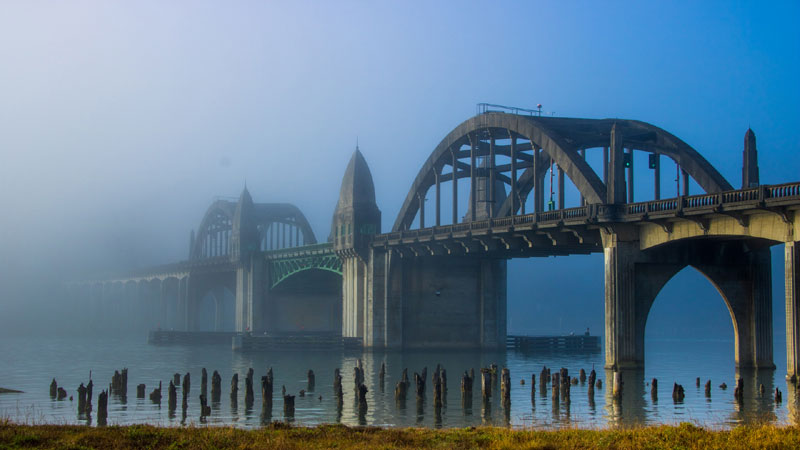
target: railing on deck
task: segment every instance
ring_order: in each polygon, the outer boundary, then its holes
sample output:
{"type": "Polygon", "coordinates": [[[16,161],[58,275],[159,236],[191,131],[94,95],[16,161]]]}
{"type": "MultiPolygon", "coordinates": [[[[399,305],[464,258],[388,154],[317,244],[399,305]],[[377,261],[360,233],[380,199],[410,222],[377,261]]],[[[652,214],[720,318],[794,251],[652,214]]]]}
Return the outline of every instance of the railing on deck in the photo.
{"type": "MultiPolygon", "coordinates": [[[[654,213],[675,213],[700,212],[717,208],[756,201],[763,202],[778,199],[800,198],[800,182],[777,185],[766,185],[753,188],[731,191],[627,204],[624,205],[624,215],[637,216],[654,213]]],[[[405,239],[431,238],[437,236],[446,236],[484,230],[507,229],[515,226],[536,224],[547,225],[569,222],[597,221],[599,205],[588,205],[579,207],[492,219],[446,225],[415,230],[408,230],[375,235],[374,242],[383,243],[405,239]]]]}

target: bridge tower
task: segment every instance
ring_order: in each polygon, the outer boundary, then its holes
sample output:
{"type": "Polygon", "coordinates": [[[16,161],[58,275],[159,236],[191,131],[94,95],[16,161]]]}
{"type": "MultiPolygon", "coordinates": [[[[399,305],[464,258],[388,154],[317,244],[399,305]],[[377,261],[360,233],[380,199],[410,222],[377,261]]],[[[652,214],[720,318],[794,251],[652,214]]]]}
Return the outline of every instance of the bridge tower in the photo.
{"type": "Polygon", "coordinates": [[[265,292],[265,271],[263,259],[256,257],[259,247],[259,235],[255,213],[255,207],[250,193],[245,186],[237,203],[232,223],[230,257],[236,268],[235,328],[237,332],[251,331],[256,332],[263,331],[263,318],[262,305],[265,292]]]}
{"type": "MultiPolygon", "coordinates": [[[[758,238],[721,238],[716,241],[686,240],[650,248],[642,244],[663,231],[658,227],[641,227],[616,221],[601,229],[605,260],[605,341],[606,369],[641,369],[644,365],[644,349],[645,327],[649,312],[659,291],[671,278],[686,266],[692,266],[712,282],[724,300],[734,322],[736,366],[742,368],[774,368],[773,353],[771,262],[769,244],[758,238]]],[[[610,157],[608,162],[607,203],[612,215],[624,213],[626,184],[624,179],[625,169],[623,163],[625,139],[614,124],[610,134],[610,157]]],[[[751,129],[745,135],[743,166],[743,188],[758,187],[758,171],[756,157],[755,137],[751,129]]],[[[709,218],[699,218],[694,221],[704,236],[710,232],[709,218]]],[[[662,223],[662,230],[672,236],[674,223],[662,223]]],[[[787,249],[787,268],[792,257],[787,249]]],[[[746,216],[737,216],[742,223],[746,223],[746,216]]]]}
{"type": "Polygon", "coordinates": [[[380,233],[381,213],[376,204],[373,180],[368,165],[357,146],[346,168],[341,187],[339,199],[333,216],[331,236],[335,251],[341,260],[343,281],[342,286],[342,335],[346,337],[362,337],[366,345],[367,325],[367,317],[371,309],[367,302],[367,291],[370,277],[368,271],[371,260],[370,242],[373,234],[380,233]]]}
{"type": "Polygon", "coordinates": [[[752,129],[748,129],[745,135],[744,142],[742,180],[742,189],[746,189],[759,186],[759,172],[757,160],[756,138],[752,129]]]}

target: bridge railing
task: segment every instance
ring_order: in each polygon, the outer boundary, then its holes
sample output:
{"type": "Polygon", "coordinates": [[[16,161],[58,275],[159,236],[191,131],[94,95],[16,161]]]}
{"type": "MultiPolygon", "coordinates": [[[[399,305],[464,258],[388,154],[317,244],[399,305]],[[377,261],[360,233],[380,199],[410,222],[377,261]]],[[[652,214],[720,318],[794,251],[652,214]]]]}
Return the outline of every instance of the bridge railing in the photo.
{"type": "MultiPolygon", "coordinates": [[[[763,202],[796,197],[800,197],[800,182],[777,185],[765,185],[754,188],[699,195],[625,204],[621,212],[626,215],[636,218],[653,213],[701,212],[722,206],[759,201],[763,202]]],[[[549,211],[544,211],[521,215],[432,227],[419,230],[408,230],[383,234],[375,236],[375,242],[380,243],[405,239],[467,233],[473,231],[491,230],[495,228],[509,228],[515,226],[546,225],[568,221],[579,222],[579,221],[594,222],[600,218],[603,205],[587,205],[579,207],[549,211]]],[[[609,220],[623,219],[612,212],[609,220]]],[[[617,207],[613,205],[606,205],[612,211],[617,207]]]]}

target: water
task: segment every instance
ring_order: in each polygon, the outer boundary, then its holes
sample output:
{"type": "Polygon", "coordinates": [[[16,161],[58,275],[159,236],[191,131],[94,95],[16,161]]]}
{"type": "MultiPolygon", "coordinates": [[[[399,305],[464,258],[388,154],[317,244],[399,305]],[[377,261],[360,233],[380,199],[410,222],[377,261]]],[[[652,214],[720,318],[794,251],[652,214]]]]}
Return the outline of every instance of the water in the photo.
{"type": "Polygon", "coordinates": [[[578,355],[534,355],[511,351],[494,353],[468,352],[307,352],[245,353],[233,352],[228,345],[184,346],[151,346],[139,338],[5,338],[0,341],[0,386],[25,391],[21,394],[0,394],[0,417],[31,423],[88,423],[77,415],[77,386],[88,381],[90,368],[93,372],[95,411],[100,390],[106,388],[115,369],[129,368],[127,401],[109,396],[109,424],[147,423],[169,426],[201,424],[199,403],[201,368],[206,367],[210,376],[217,369],[222,377],[222,402],[212,405],[212,413],[204,423],[251,428],[284,419],[281,385],[292,395],[306,388],[306,370],[313,369],[316,375],[316,390],[296,399],[295,424],[343,423],[347,425],[449,427],[492,425],[532,428],[580,427],[593,428],[650,424],[687,422],[722,429],[741,423],[764,422],[778,424],[796,423],[796,395],[785,379],[784,348],[775,348],[776,371],[743,372],[746,393],[742,407],[734,401],[733,390],[737,374],[733,360],[733,342],[722,340],[648,340],[646,349],[647,367],[643,373],[626,375],[622,402],[611,401],[602,353],[578,355]],[[572,385],[571,402],[554,405],[549,389],[543,394],[539,392],[538,380],[543,364],[555,371],[562,367],[568,368],[571,376],[577,377],[580,369],[596,368],[604,388],[595,391],[594,404],[589,401],[585,384],[572,385]],[[510,369],[512,382],[511,407],[507,412],[501,407],[498,388],[487,407],[482,406],[478,370],[493,363],[510,369]],[[410,376],[428,366],[427,398],[417,403],[412,386],[404,406],[396,404],[393,392],[403,368],[408,368],[410,376]],[[167,387],[173,373],[191,372],[191,385],[187,415],[183,417],[178,389],[178,410],[171,414],[167,406],[167,387]],[[447,369],[448,387],[445,407],[438,414],[433,405],[431,376],[438,362],[447,369]],[[368,410],[359,416],[353,389],[353,369],[359,357],[363,360],[366,377],[368,410]],[[262,417],[260,382],[268,367],[273,367],[275,383],[272,417],[262,417]],[[460,389],[461,373],[473,367],[477,373],[471,408],[463,408],[460,389]],[[136,398],[136,384],[146,383],[148,396],[161,380],[164,384],[162,405],[136,398]],[[250,366],[255,369],[255,405],[246,410],[244,376],[250,366]],[[333,370],[342,368],[344,395],[343,407],[339,411],[332,390],[333,370]],[[49,384],[53,376],[76,400],[55,401],[49,397],[49,384]],[[233,408],[229,395],[232,373],[240,375],[238,404],[233,408]],[[681,403],[672,402],[671,393],[675,380],[684,386],[687,398],[681,403]],[[659,381],[659,400],[652,401],[648,381],[655,376],[659,381]],[[378,375],[382,361],[387,367],[384,391],[379,388],[378,375]],[[713,386],[711,399],[705,398],[702,384],[710,378],[713,386]],[[783,402],[775,405],[772,393],[777,386],[783,393],[783,402]],[[537,377],[533,404],[531,400],[531,373],[537,377]],[[759,396],[756,387],[763,382],[767,394],[759,396]],[[695,387],[695,377],[701,376],[701,387],[695,387]],[[724,381],[730,387],[723,391],[718,386],[724,381]]]}

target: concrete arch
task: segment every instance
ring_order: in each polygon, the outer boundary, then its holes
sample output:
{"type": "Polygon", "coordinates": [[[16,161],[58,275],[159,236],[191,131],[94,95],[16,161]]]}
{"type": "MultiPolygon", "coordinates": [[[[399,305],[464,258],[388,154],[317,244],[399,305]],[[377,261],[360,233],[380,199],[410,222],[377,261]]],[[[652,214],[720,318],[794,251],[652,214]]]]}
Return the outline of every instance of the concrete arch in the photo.
{"type": "MultiPolygon", "coordinates": [[[[393,231],[407,229],[417,214],[419,207],[419,196],[424,194],[436,181],[437,176],[445,165],[452,165],[452,152],[469,143],[470,136],[480,133],[491,133],[500,139],[518,137],[526,139],[539,148],[557,164],[572,181],[588,203],[606,203],[606,185],[578,153],[580,149],[609,146],[612,126],[616,125],[623,147],[663,154],[674,160],[708,193],[733,189],[717,170],[694,149],[680,139],[660,128],[640,121],[620,119],[584,119],[522,116],[491,111],[471,118],[461,123],[442,140],[423,165],[414,181],[394,224],[393,231]]],[[[511,200],[507,200],[498,217],[511,214],[511,200]]],[[[523,171],[523,178],[533,179],[532,173],[526,176],[523,171]]],[[[520,186],[529,191],[533,186],[520,186]]]]}
{"type": "Polygon", "coordinates": [[[794,241],[794,236],[800,236],[800,223],[794,221],[787,223],[780,214],[766,212],[738,218],[719,214],[709,218],[701,218],[697,221],[683,220],[672,222],[666,231],[663,226],[655,224],[643,224],[639,229],[640,241],[640,249],[645,250],[653,249],[678,242],[705,238],[761,240],[771,245],[794,241]]]}
{"type": "Polygon", "coordinates": [[[745,323],[746,317],[746,311],[739,295],[724,286],[730,276],[721,272],[717,269],[699,264],[675,264],[667,267],[660,265],[657,271],[653,271],[646,277],[647,283],[637,283],[637,292],[639,296],[636,313],[637,317],[637,336],[641,336],[640,348],[644,349],[644,342],[646,327],[650,312],[659,294],[669,281],[673,279],[676,275],[688,267],[693,269],[700,274],[714,287],[728,310],[733,327],[734,333],[735,348],[734,352],[737,365],[747,357],[740,350],[750,351],[749,347],[740,349],[740,342],[744,345],[750,336],[744,336],[744,340],[740,340],[740,329],[743,333],[748,329],[745,323]]]}

